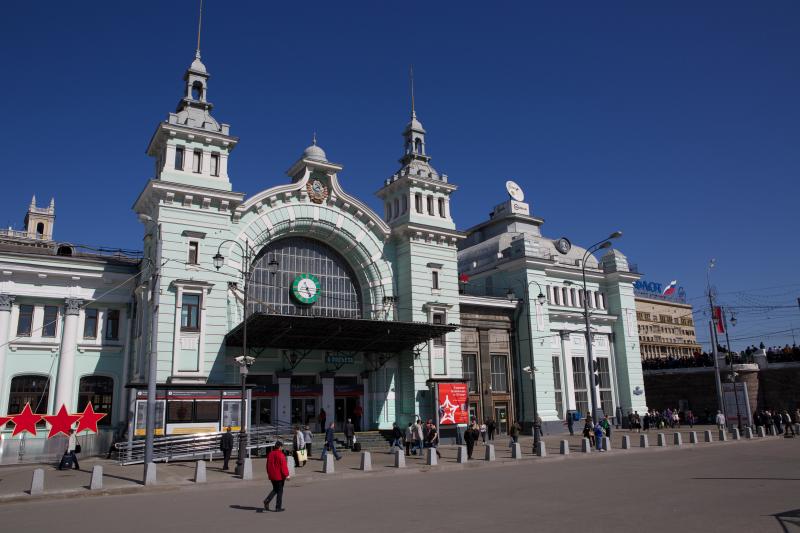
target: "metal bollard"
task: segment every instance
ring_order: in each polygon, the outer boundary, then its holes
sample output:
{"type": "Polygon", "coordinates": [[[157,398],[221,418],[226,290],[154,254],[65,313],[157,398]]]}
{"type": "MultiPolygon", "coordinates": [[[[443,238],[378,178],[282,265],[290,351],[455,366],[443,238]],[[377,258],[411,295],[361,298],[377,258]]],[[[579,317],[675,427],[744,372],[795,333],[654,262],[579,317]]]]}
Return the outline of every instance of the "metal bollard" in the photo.
{"type": "Polygon", "coordinates": [[[546,446],[544,441],[540,440],[536,445],[535,450],[535,454],[540,457],[546,457],[547,455],[546,446]]]}
{"type": "Polygon", "coordinates": [[[488,444],[485,448],[485,460],[488,461],[494,461],[496,460],[495,449],[494,445],[492,444],[488,444]]]}
{"type": "Polygon", "coordinates": [[[467,456],[467,451],[466,446],[458,446],[458,451],[457,462],[460,464],[466,463],[468,459],[467,456]]]}
{"type": "Polygon", "coordinates": [[[244,459],[241,480],[252,480],[253,478],[252,461],[249,457],[244,459]]]}
{"type": "Polygon", "coordinates": [[[335,465],[334,463],[335,459],[332,453],[325,453],[323,460],[323,474],[333,474],[335,471],[335,465]]]}
{"type": "Polygon", "coordinates": [[[752,427],[748,426],[745,429],[745,438],[748,439],[753,439],[753,432],[752,427]]]}
{"type": "Polygon", "coordinates": [[[602,449],[606,451],[610,451],[612,445],[610,437],[603,437],[602,444],[602,449]]]}
{"type": "Polygon", "coordinates": [[[520,459],[522,456],[521,447],[519,443],[513,443],[511,448],[512,452],[512,458],[515,459],[520,459]]]}
{"type": "Polygon", "coordinates": [[[762,438],[766,437],[766,432],[764,426],[758,426],[757,429],[757,433],[758,437],[762,438]]]}
{"type": "Polygon", "coordinates": [[[157,484],[157,473],[156,464],[153,462],[146,464],[145,470],[145,474],[144,485],[148,486],[157,484]]]}
{"type": "Polygon", "coordinates": [[[363,451],[361,454],[360,465],[359,469],[363,471],[372,471],[371,454],[369,451],[363,451]]]}
{"type": "MultiPolygon", "coordinates": [[[[206,470],[206,465],[205,461],[199,460],[196,463],[194,479],[195,483],[204,483],[207,481],[206,470]]],[[[93,471],[92,481],[94,482],[94,473],[93,471]]],[[[102,469],[100,474],[102,477],[102,469]]],[[[94,467],[98,469],[98,466],[94,467]]],[[[291,476],[291,469],[290,474],[291,476]]]]}
{"type": "Polygon", "coordinates": [[[658,438],[657,443],[659,447],[664,447],[666,446],[665,435],[662,433],[658,433],[657,438],[658,438]]]}
{"type": "Polygon", "coordinates": [[[721,429],[720,431],[719,429],[719,441],[724,442],[722,441],[727,441],[727,433],[725,429],[721,429]]]}
{"type": "Polygon", "coordinates": [[[740,440],[740,433],[738,428],[733,428],[731,434],[732,432],[732,440],[740,440]]]}
{"type": "Polygon", "coordinates": [[[397,448],[394,453],[394,466],[397,468],[406,468],[405,456],[402,450],[397,448]]]}
{"type": "Polygon", "coordinates": [[[438,456],[435,448],[428,448],[426,455],[426,464],[429,466],[434,466],[438,465],[438,456]]]}

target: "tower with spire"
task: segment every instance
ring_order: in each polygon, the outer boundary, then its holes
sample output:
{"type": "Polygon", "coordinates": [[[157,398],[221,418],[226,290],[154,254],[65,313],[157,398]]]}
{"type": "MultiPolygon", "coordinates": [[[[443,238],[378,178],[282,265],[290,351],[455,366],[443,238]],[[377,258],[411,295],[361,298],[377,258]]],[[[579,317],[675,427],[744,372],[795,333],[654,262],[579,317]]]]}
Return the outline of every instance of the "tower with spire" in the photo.
{"type": "Polygon", "coordinates": [[[32,198],[24,220],[24,224],[28,238],[37,240],[48,241],[52,240],[53,230],[55,215],[55,208],[54,199],[51,199],[48,207],[38,207],[35,194],[32,198]]]}
{"type": "MultiPolygon", "coordinates": [[[[411,99],[410,120],[403,131],[404,149],[400,162],[400,168],[385,181],[383,187],[375,194],[384,202],[384,218],[391,228],[397,278],[398,296],[396,304],[398,320],[437,323],[460,323],[457,262],[457,242],[465,236],[456,229],[450,210],[451,196],[458,188],[448,180],[448,175],[439,172],[432,165],[426,142],[426,131],[416,113],[416,97],[412,69],[411,76],[411,99]]],[[[414,390],[413,403],[401,406],[397,417],[413,417],[415,413],[433,412],[433,398],[427,383],[428,379],[462,378],[460,334],[457,330],[444,338],[431,341],[416,357],[410,353],[400,362],[402,390],[414,390]]]]}

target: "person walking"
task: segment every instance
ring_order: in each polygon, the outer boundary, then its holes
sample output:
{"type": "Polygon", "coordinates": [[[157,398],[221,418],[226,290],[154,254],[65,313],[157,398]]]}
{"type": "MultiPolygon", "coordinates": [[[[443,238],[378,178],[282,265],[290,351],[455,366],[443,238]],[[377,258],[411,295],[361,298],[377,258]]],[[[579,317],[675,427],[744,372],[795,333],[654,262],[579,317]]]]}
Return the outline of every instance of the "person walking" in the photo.
{"type": "Polygon", "coordinates": [[[330,452],[333,453],[337,461],[341,459],[341,457],[336,449],[335,442],[335,422],[331,422],[331,423],[325,432],[325,443],[320,460],[324,460],[326,452],[330,452]]]}
{"type": "Polygon", "coordinates": [[[307,460],[305,442],[303,432],[300,426],[296,426],[293,438],[293,452],[295,460],[295,464],[299,467],[304,466],[307,460]]]}
{"type": "Polygon", "coordinates": [[[427,439],[428,444],[435,452],[438,458],[441,458],[441,454],[438,450],[439,440],[439,436],[435,426],[432,425],[428,433],[428,441],[427,439]]]}
{"type": "Polygon", "coordinates": [[[601,420],[600,424],[604,431],[606,436],[610,438],[611,436],[611,425],[607,415],[606,415],[602,421],[601,420]]]}
{"type": "Polygon", "coordinates": [[[282,441],[277,441],[273,449],[269,454],[266,463],[266,468],[268,477],[272,485],[272,489],[263,502],[265,511],[269,511],[269,505],[273,498],[277,497],[275,512],[280,512],[284,511],[283,504],[283,494],[285,481],[290,478],[287,461],[282,449],[282,441]]]}
{"type": "Polygon", "coordinates": [[[571,412],[567,412],[565,424],[566,424],[569,432],[570,436],[574,436],[574,418],[572,413],[571,412]]]}
{"type": "Polygon", "coordinates": [[[717,414],[715,418],[715,422],[717,425],[719,430],[725,430],[726,426],[726,422],[724,414],[720,411],[718,410],[717,414]]]}
{"type": "Polygon", "coordinates": [[[591,448],[595,446],[595,441],[594,426],[592,423],[592,419],[590,416],[586,416],[583,432],[583,437],[589,439],[591,448]]]}
{"type": "Polygon", "coordinates": [[[313,434],[308,425],[304,426],[303,435],[307,454],[307,458],[312,457],[312,450],[313,434]]]}
{"type": "Polygon", "coordinates": [[[409,423],[405,433],[404,443],[405,453],[406,456],[410,456],[410,451],[412,443],[415,441],[414,436],[414,423],[409,423]]]}
{"type": "Polygon", "coordinates": [[[487,427],[485,423],[485,422],[480,425],[480,434],[483,444],[486,444],[487,436],[487,427]]]}
{"type": "Polygon", "coordinates": [[[327,416],[326,412],[324,408],[321,408],[318,416],[318,420],[321,433],[322,432],[326,432],[327,428],[326,421],[327,416]]]}
{"type": "Polygon", "coordinates": [[[489,417],[487,424],[487,427],[488,437],[490,441],[493,441],[496,430],[496,424],[493,418],[494,417],[489,417]]]}
{"type": "Polygon", "coordinates": [[[59,464],[58,470],[63,470],[64,467],[70,463],[75,470],[79,470],[79,465],[77,457],[78,447],[77,438],[74,429],[70,429],[66,451],[59,464]]]}
{"type": "Polygon", "coordinates": [[[466,445],[467,451],[467,459],[471,461],[474,448],[476,438],[475,435],[476,432],[474,428],[474,424],[470,424],[464,432],[464,441],[466,445]]]}
{"type": "Polygon", "coordinates": [[[346,438],[346,443],[347,448],[352,450],[354,439],[355,431],[355,427],[350,418],[348,418],[344,426],[344,434],[346,438]]]}
{"type": "Polygon", "coordinates": [[[686,421],[689,425],[691,430],[692,427],[693,429],[694,419],[694,415],[692,410],[687,410],[686,415],[686,421]]]}
{"type": "Polygon", "coordinates": [[[597,450],[601,452],[605,451],[602,446],[604,434],[604,429],[600,421],[594,425],[594,434],[596,446],[597,450]]]}
{"type": "Polygon", "coordinates": [[[227,471],[229,467],[229,463],[233,448],[234,441],[233,436],[231,432],[231,428],[230,426],[226,428],[226,432],[222,436],[220,442],[220,449],[223,455],[223,465],[222,470],[227,471]]]}
{"type": "MultiPolygon", "coordinates": [[[[417,419],[415,426],[415,446],[420,456],[424,455],[423,454],[424,440],[424,434],[421,420],[417,419]]],[[[412,450],[412,455],[417,453],[412,450]]]]}
{"type": "Polygon", "coordinates": [[[515,444],[518,443],[519,436],[521,428],[520,423],[516,421],[512,423],[512,424],[509,430],[509,434],[511,438],[511,444],[515,444]]]}
{"type": "Polygon", "coordinates": [[[392,440],[390,446],[390,452],[392,452],[396,449],[400,449],[403,448],[403,432],[395,421],[392,428],[392,440]]]}
{"type": "Polygon", "coordinates": [[[784,424],[786,429],[786,433],[787,435],[791,432],[792,437],[796,436],[795,435],[795,430],[793,426],[791,417],[788,410],[784,410],[782,415],[784,424]]]}

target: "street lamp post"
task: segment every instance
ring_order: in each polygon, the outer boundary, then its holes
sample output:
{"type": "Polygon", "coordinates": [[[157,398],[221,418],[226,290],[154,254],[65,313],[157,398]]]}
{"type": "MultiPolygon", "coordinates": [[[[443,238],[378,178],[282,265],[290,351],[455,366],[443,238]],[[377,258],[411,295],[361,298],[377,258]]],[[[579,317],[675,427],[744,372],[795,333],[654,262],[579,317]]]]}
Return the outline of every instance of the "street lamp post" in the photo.
{"type": "MultiPolygon", "coordinates": [[[[724,325],[727,349],[730,360],[729,364],[730,366],[729,371],[730,369],[729,379],[732,385],[737,414],[737,425],[740,432],[742,431],[742,427],[741,414],[738,399],[736,377],[739,375],[735,372],[734,365],[733,354],[732,354],[728,331],[725,309],[723,307],[722,312],[722,320],[724,325]]],[[[731,324],[735,326],[736,322],[736,318],[732,313],[731,320],[731,324]]]]}
{"type": "Polygon", "coordinates": [[[611,240],[618,238],[622,235],[622,231],[615,231],[605,239],[594,244],[586,249],[581,262],[581,266],[583,287],[583,301],[585,325],[585,332],[588,364],[592,374],[590,381],[590,386],[591,404],[593,419],[596,423],[602,418],[603,412],[602,407],[598,408],[596,396],[596,390],[597,386],[594,376],[594,362],[591,332],[586,276],[586,259],[593,253],[602,249],[606,249],[612,246],[611,240]]]}
{"type": "MultiPolygon", "coordinates": [[[[529,333],[529,346],[531,362],[531,366],[527,366],[522,370],[529,373],[531,381],[534,415],[532,420],[532,424],[534,439],[534,450],[540,439],[541,433],[541,428],[538,422],[539,417],[535,378],[536,367],[534,365],[532,327],[530,323],[530,285],[535,284],[539,289],[539,293],[537,296],[537,300],[540,305],[544,305],[546,298],[539,283],[534,280],[532,280],[526,284],[521,282],[524,286],[526,317],[526,322],[529,333]]],[[[517,298],[512,289],[508,289],[506,297],[512,301],[517,298]]]]}

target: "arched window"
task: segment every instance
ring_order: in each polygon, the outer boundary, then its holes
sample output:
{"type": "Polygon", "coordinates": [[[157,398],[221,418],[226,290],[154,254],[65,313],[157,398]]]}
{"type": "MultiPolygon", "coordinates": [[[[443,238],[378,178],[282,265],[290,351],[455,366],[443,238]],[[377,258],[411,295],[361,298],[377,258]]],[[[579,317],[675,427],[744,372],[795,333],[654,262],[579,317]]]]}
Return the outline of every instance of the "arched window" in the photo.
{"type": "Polygon", "coordinates": [[[94,375],[85,376],[80,379],[77,409],[81,413],[90,402],[96,412],[107,414],[98,423],[98,425],[106,426],[110,426],[112,422],[112,415],[114,388],[114,383],[112,378],[104,376],[94,375]]]}
{"type": "Polygon", "coordinates": [[[415,152],[419,154],[422,154],[422,142],[420,138],[416,138],[414,142],[415,152]]]}
{"type": "Polygon", "coordinates": [[[14,414],[19,414],[28,402],[33,412],[37,414],[47,414],[49,398],[49,381],[47,376],[41,375],[20,375],[12,378],[9,393],[9,397],[7,413],[14,414]]]}
{"type": "Polygon", "coordinates": [[[362,317],[361,289],[354,271],[343,257],[335,250],[323,242],[304,237],[288,237],[269,244],[262,250],[254,263],[249,293],[250,311],[272,314],[358,318],[362,317]],[[314,303],[309,305],[299,302],[292,294],[293,283],[299,274],[312,274],[319,282],[319,295],[314,303]]]}
{"type": "Polygon", "coordinates": [[[395,198],[394,201],[394,206],[393,210],[395,218],[396,217],[400,215],[400,213],[399,198],[395,198]]]}
{"type": "Polygon", "coordinates": [[[39,222],[36,227],[36,231],[37,235],[42,236],[44,233],[44,224],[41,222],[39,222]]]}
{"type": "Polygon", "coordinates": [[[193,100],[201,100],[202,98],[203,87],[201,82],[195,81],[191,88],[191,96],[193,100]]]}

